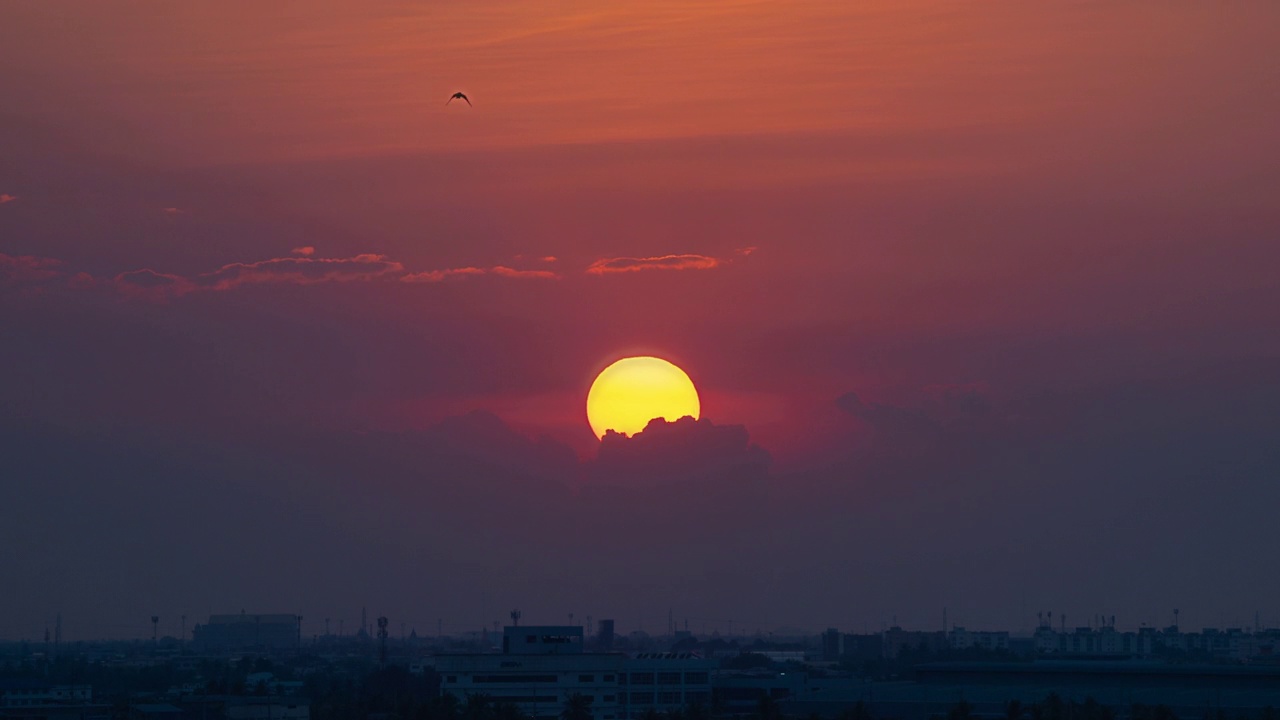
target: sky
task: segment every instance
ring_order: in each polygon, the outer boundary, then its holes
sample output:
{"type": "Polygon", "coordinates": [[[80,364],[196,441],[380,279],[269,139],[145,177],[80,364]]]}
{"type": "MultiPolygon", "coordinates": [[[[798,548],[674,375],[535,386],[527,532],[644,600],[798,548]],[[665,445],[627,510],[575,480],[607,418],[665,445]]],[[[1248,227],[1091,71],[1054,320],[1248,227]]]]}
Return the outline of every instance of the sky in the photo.
{"type": "Polygon", "coordinates": [[[361,606],[424,632],[477,630],[521,607],[528,622],[614,617],[622,630],[663,630],[668,613],[707,633],[942,626],[1027,630],[1048,609],[1076,624],[1105,613],[1127,627],[1170,624],[1176,606],[1184,626],[1280,626],[1275,513],[1280,494],[1280,108],[1280,6],[1270,3],[1064,3],[730,0],[593,3],[523,1],[190,3],[59,1],[0,7],[0,558],[10,588],[0,606],[0,639],[38,638],[60,613],[67,639],[147,636],[153,613],[169,635],[213,612],[301,612],[309,635],[328,617],[355,628],[361,606]],[[662,356],[687,371],[701,393],[702,417],[598,442],[585,419],[585,394],[598,371],[626,355],[662,356]]]}

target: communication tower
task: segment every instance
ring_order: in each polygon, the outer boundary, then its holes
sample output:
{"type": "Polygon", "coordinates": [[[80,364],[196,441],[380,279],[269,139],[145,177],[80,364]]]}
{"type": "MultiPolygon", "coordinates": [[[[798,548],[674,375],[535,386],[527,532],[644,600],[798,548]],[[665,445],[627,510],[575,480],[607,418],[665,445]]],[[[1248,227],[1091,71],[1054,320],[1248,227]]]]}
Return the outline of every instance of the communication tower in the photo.
{"type": "Polygon", "coordinates": [[[388,633],[387,629],[388,625],[388,618],[384,616],[377,617],[378,636],[380,647],[380,666],[385,667],[386,661],[387,641],[388,633]]]}

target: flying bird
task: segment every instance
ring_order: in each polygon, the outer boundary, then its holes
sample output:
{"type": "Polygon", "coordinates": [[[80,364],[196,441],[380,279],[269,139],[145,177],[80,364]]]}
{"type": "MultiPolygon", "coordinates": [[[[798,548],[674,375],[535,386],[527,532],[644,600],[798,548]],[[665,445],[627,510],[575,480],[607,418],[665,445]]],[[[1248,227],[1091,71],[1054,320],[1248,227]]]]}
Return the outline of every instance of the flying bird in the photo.
{"type": "Polygon", "coordinates": [[[446,103],[447,106],[454,99],[461,99],[465,101],[468,105],[473,107],[466,95],[462,92],[455,92],[449,99],[446,103]]]}

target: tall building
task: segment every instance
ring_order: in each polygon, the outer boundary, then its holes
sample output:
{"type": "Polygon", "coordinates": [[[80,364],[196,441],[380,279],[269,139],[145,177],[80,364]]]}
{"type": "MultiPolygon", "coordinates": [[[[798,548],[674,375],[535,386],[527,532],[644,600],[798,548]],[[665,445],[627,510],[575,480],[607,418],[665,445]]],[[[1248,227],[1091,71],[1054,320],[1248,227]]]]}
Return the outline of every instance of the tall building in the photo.
{"type": "Polygon", "coordinates": [[[599,650],[605,652],[612,652],[615,634],[615,624],[613,619],[603,619],[599,621],[596,639],[596,644],[599,650]]]}
{"type": "Polygon", "coordinates": [[[511,702],[534,718],[558,718],[571,696],[578,695],[588,699],[594,720],[620,720],[640,717],[649,710],[664,711],[678,709],[694,703],[711,704],[711,674],[715,663],[690,653],[590,653],[583,650],[583,635],[581,626],[520,626],[504,628],[503,654],[467,654],[435,656],[432,663],[441,677],[441,691],[465,702],[468,695],[483,693],[495,702],[511,702]]]}
{"type": "Polygon", "coordinates": [[[287,614],[251,615],[243,613],[237,614],[211,615],[207,624],[194,626],[192,645],[202,652],[222,652],[248,650],[280,650],[297,648],[299,639],[300,618],[296,615],[287,614]]]}
{"type": "Polygon", "coordinates": [[[827,661],[835,661],[839,660],[842,654],[842,638],[838,629],[830,628],[825,631],[822,636],[822,660],[827,661]]]}

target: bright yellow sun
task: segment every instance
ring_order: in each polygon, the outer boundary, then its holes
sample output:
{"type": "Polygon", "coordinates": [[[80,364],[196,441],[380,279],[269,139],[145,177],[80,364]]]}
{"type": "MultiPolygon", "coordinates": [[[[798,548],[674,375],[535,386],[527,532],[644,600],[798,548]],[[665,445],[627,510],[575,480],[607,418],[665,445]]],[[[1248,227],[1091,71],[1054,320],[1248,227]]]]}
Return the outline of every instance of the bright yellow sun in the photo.
{"type": "Polygon", "coordinates": [[[700,403],[696,388],[686,373],[674,364],[660,358],[644,356],[624,358],[610,365],[599,374],[591,386],[587,399],[587,418],[596,436],[602,439],[608,429],[631,436],[644,429],[650,420],[657,418],[673,421],[685,416],[700,417],[700,403]]]}

